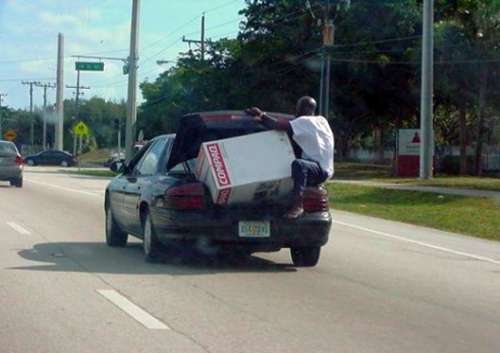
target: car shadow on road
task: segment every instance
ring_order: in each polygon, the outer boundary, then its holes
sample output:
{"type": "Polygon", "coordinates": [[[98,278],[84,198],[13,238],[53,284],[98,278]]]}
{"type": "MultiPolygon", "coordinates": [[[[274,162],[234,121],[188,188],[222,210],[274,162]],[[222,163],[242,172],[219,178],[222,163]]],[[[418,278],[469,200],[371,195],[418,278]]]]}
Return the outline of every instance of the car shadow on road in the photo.
{"type": "Polygon", "coordinates": [[[294,272],[297,270],[290,264],[278,263],[252,255],[237,253],[204,254],[193,247],[176,247],[172,249],[165,249],[156,263],[148,263],[144,261],[141,243],[133,243],[124,248],[110,248],[103,243],[89,242],[51,242],[35,244],[31,249],[18,250],[18,254],[23,258],[38,263],[26,266],[11,267],[12,270],[103,273],[112,274],[145,274],[149,275],[164,274],[175,276],[181,276],[226,273],[283,272],[294,272]]]}

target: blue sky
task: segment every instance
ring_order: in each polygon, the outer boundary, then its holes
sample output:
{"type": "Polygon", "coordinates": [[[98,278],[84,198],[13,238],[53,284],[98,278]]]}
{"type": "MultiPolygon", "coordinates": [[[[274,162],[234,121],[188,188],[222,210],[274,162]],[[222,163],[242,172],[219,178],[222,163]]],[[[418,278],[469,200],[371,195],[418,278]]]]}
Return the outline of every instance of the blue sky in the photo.
{"type": "MultiPolygon", "coordinates": [[[[132,0],[0,0],[0,92],[8,94],[3,104],[17,108],[25,108],[29,106],[28,87],[21,84],[20,79],[45,79],[41,82],[54,82],[56,73],[57,38],[58,31],[65,34],[65,85],[76,85],[75,59],[70,55],[99,55],[125,58],[128,54],[131,7],[132,0]]],[[[140,59],[139,80],[152,80],[166,68],[156,64],[157,59],[176,60],[179,52],[188,50],[188,45],[180,40],[182,36],[199,39],[200,34],[201,12],[206,11],[207,38],[233,37],[237,34],[240,17],[237,12],[244,6],[244,0],[142,0],[140,18],[140,59]]],[[[127,77],[122,75],[122,62],[105,62],[105,72],[81,72],[81,84],[93,88],[84,94],[86,98],[96,95],[109,99],[120,99],[126,97],[127,77]]],[[[34,105],[42,106],[42,89],[37,87],[34,91],[34,105]]],[[[49,90],[49,104],[55,101],[55,90],[49,90]]],[[[65,98],[72,97],[74,90],[65,88],[65,98]]]]}

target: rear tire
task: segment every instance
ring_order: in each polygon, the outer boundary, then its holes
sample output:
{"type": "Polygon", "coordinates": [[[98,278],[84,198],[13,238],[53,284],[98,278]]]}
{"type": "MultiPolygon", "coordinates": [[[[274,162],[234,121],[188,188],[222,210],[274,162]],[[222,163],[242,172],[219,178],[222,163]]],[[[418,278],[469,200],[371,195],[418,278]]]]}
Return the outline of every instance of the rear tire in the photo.
{"type": "Polygon", "coordinates": [[[23,178],[21,177],[22,178],[17,178],[10,181],[10,185],[13,186],[17,187],[18,188],[22,188],[23,186],[23,178]]]}
{"type": "Polygon", "coordinates": [[[33,161],[35,160],[29,159],[27,161],[26,159],[26,164],[30,166],[34,166],[37,164],[33,161]]]}
{"type": "Polygon", "coordinates": [[[124,247],[127,245],[128,235],[127,233],[123,232],[117,224],[115,220],[111,210],[111,206],[108,206],[106,210],[106,242],[108,246],[113,247],[124,247]]]}
{"type": "Polygon", "coordinates": [[[161,244],[157,238],[155,234],[154,230],[149,213],[147,213],[144,220],[143,227],[143,234],[144,236],[143,241],[143,245],[144,255],[146,262],[154,263],[158,261],[161,250],[161,244]]]}
{"type": "Polygon", "coordinates": [[[318,245],[317,247],[304,247],[292,248],[290,249],[291,255],[292,260],[295,266],[300,267],[311,267],[316,266],[319,260],[320,256],[321,249],[318,245]]]}
{"type": "Polygon", "coordinates": [[[69,163],[67,161],[63,160],[60,165],[63,167],[65,167],[65,168],[69,166],[69,163]]]}

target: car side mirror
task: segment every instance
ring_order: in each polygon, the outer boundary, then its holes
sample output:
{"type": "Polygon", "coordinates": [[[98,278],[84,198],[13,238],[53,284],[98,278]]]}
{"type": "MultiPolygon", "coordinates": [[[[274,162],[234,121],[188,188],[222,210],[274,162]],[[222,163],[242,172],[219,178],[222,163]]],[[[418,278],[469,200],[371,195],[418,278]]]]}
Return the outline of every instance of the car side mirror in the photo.
{"type": "Polygon", "coordinates": [[[127,173],[128,169],[128,166],[126,162],[122,161],[116,161],[112,163],[110,167],[110,170],[115,173],[127,173]]]}

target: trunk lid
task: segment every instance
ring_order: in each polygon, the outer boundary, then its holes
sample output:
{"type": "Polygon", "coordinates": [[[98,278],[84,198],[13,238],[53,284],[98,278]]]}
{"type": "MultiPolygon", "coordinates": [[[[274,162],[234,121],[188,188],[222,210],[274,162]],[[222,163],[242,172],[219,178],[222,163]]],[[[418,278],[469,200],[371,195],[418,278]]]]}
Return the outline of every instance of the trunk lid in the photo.
{"type": "MultiPolygon", "coordinates": [[[[181,163],[197,157],[201,144],[205,142],[234,137],[265,131],[267,130],[265,126],[258,122],[252,117],[241,111],[220,111],[216,112],[211,112],[195,113],[184,116],[181,120],[180,123],[167,165],[167,171],[181,163]]],[[[280,118],[291,119],[293,116],[281,113],[268,113],[271,115],[280,118]]]]}

